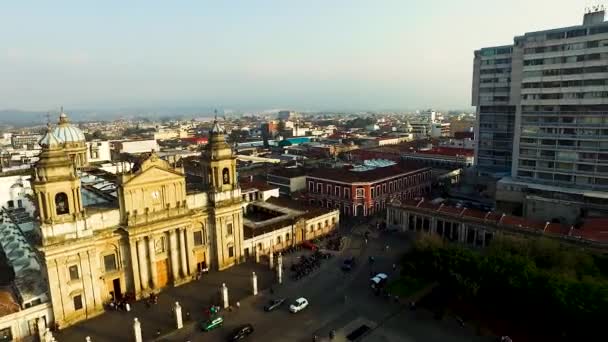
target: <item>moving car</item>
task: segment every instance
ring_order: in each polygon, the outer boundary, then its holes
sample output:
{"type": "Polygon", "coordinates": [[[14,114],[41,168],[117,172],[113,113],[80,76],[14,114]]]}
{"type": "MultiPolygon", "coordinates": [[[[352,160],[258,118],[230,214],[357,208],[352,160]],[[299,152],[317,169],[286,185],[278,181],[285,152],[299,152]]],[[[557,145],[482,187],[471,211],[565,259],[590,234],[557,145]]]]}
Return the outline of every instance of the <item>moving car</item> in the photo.
{"type": "Polygon", "coordinates": [[[269,312],[277,308],[281,305],[282,305],[285,300],[285,298],[278,298],[270,301],[264,308],[265,311],[269,312]]]}
{"type": "Polygon", "coordinates": [[[344,271],[350,271],[354,268],[355,264],[355,259],[356,258],[352,257],[344,260],[343,264],[340,268],[344,271]]]}
{"type": "Polygon", "coordinates": [[[305,241],[303,242],[302,243],[302,247],[312,250],[313,252],[318,250],[318,246],[313,243],[310,241],[305,241]]]}
{"type": "Polygon", "coordinates": [[[222,326],[224,321],[222,317],[218,316],[218,317],[213,318],[203,322],[201,324],[203,331],[209,331],[221,326],[222,326]]]}
{"type": "Polygon", "coordinates": [[[371,285],[372,288],[375,289],[382,287],[388,278],[388,276],[384,273],[378,273],[378,274],[370,279],[371,285]]]}
{"type": "Polygon", "coordinates": [[[243,339],[253,333],[254,329],[252,325],[250,324],[246,324],[244,325],[239,327],[233,331],[228,340],[229,341],[238,341],[243,339]]]}
{"type": "Polygon", "coordinates": [[[289,309],[291,313],[296,313],[302,310],[307,307],[309,303],[308,303],[307,299],[301,297],[297,299],[296,299],[294,303],[290,305],[289,309]]]}

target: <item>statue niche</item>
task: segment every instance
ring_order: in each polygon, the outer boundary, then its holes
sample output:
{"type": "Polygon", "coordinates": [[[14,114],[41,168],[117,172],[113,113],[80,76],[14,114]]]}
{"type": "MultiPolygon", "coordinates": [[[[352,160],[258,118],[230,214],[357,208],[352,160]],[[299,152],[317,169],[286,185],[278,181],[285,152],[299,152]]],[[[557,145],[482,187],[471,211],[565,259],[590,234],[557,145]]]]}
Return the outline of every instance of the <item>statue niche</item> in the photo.
{"type": "Polygon", "coordinates": [[[228,168],[224,168],[222,172],[223,178],[223,184],[230,184],[229,170],[228,168]]]}

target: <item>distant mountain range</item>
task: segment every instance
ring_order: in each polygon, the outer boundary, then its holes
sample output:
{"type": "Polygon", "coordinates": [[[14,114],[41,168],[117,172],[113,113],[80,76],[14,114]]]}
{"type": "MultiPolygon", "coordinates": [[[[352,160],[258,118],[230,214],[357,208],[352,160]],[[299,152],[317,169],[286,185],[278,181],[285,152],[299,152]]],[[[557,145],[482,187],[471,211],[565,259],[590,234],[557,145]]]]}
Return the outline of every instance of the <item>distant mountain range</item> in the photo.
{"type": "MultiPolygon", "coordinates": [[[[212,117],[214,110],[209,108],[166,108],[152,109],[138,108],[98,110],[73,110],[65,109],[71,121],[75,122],[90,121],[106,121],[120,119],[135,119],[139,118],[152,120],[167,119],[188,119],[204,117],[212,117]]],[[[47,112],[43,111],[27,111],[21,110],[8,109],[4,110],[0,110],[0,125],[21,126],[26,126],[40,124],[46,124],[47,120],[47,112]]],[[[50,112],[50,120],[52,124],[58,121],[58,111],[50,112]]]]}

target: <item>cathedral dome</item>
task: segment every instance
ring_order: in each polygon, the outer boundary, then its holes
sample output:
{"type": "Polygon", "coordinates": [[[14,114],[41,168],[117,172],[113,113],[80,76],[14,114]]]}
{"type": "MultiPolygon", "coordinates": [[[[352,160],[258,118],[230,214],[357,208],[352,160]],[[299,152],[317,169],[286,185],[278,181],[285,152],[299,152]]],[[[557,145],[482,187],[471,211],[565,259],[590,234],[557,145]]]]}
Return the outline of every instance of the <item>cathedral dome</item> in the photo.
{"type": "Polygon", "coordinates": [[[82,131],[78,128],[69,123],[67,115],[62,111],[59,118],[59,123],[53,132],[55,136],[64,142],[68,143],[79,142],[85,142],[85,137],[82,131]]]}
{"type": "Polygon", "coordinates": [[[53,149],[60,148],[64,141],[60,138],[53,132],[51,130],[50,126],[49,126],[47,131],[43,137],[39,140],[39,145],[44,148],[53,149]]]}

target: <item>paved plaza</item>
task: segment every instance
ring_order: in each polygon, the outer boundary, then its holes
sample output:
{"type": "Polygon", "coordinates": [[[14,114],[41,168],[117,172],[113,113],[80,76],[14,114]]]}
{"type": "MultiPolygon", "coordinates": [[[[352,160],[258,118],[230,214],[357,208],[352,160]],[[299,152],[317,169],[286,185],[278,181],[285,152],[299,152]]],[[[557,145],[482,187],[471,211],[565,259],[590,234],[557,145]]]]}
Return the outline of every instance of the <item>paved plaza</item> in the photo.
{"type": "Polygon", "coordinates": [[[411,245],[411,238],[397,234],[390,235],[373,232],[368,242],[364,241],[362,234],[370,225],[346,225],[348,236],[345,249],[330,259],[324,260],[322,266],[307,277],[297,281],[290,278],[289,266],[302,254],[311,253],[303,251],[285,256],[284,261],[286,268],[283,285],[276,284],[276,276],[266,264],[245,263],[222,272],[214,272],[198,281],[162,292],[158,304],[149,309],[142,303],[137,303],[131,313],[111,312],[67,329],[56,336],[59,341],[84,341],[86,336],[91,336],[93,342],[102,341],[133,341],[132,327],[133,317],[137,317],[142,322],[144,341],[225,341],[230,332],[242,324],[251,323],[256,331],[246,340],[267,342],[300,341],[311,341],[314,335],[318,336],[320,341],[329,341],[329,331],[334,330],[336,335],[333,341],[350,341],[345,337],[365,324],[370,330],[357,341],[384,342],[437,341],[446,342],[491,341],[486,337],[477,337],[470,329],[460,327],[456,321],[448,319],[441,321],[434,320],[431,313],[423,310],[409,311],[405,305],[374,295],[369,287],[370,272],[385,272],[391,277],[397,274],[392,269],[392,264],[411,245]],[[222,326],[210,332],[202,332],[198,323],[206,317],[203,311],[212,301],[217,302],[218,289],[224,281],[229,288],[230,303],[240,300],[240,309],[224,310],[220,313],[226,323],[222,326]],[[170,308],[175,301],[180,301],[185,311],[190,311],[191,317],[180,330],[175,330],[175,321],[170,308]],[[309,307],[296,314],[288,312],[289,303],[302,295],[310,301],[309,307]],[[287,297],[286,304],[271,313],[263,312],[263,306],[274,297],[287,297]],[[339,269],[345,257],[357,257],[357,264],[353,271],[345,273],[339,269]],[[251,296],[251,271],[257,273],[260,292],[257,296],[251,296]],[[369,256],[373,256],[376,260],[372,270],[367,261],[369,256]],[[161,337],[156,337],[156,329],[160,329],[161,337]],[[268,290],[272,283],[273,294],[268,290]]]}

